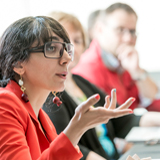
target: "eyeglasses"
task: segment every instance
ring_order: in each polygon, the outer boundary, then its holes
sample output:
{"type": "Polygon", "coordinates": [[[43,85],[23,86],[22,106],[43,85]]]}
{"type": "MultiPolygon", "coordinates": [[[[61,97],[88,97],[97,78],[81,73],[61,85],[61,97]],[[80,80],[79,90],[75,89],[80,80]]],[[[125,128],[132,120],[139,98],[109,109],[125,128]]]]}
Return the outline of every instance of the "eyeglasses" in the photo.
{"type": "Polygon", "coordinates": [[[65,49],[69,55],[70,56],[72,61],[73,61],[74,57],[74,46],[72,44],[64,42],[58,42],[52,41],[50,42],[45,43],[43,46],[36,47],[29,49],[29,52],[43,52],[45,57],[48,58],[54,59],[58,59],[62,57],[65,49]]]}
{"type": "Polygon", "coordinates": [[[137,36],[137,33],[135,29],[129,29],[121,27],[117,27],[119,28],[115,28],[113,29],[117,32],[116,33],[122,36],[126,34],[127,33],[128,33],[134,38],[138,37],[137,36]]]}

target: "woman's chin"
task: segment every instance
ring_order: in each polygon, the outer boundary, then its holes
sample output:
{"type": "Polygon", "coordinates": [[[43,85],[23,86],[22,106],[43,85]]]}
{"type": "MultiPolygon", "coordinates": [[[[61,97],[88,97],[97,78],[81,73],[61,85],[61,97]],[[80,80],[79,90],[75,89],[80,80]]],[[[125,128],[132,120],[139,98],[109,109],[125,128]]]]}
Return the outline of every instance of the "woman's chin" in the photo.
{"type": "Polygon", "coordinates": [[[62,87],[57,90],[57,92],[63,92],[65,88],[64,84],[62,87]]]}
{"type": "Polygon", "coordinates": [[[59,85],[58,84],[55,88],[54,86],[54,90],[52,86],[52,89],[50,88],[52,91],[59,92],[63,92],[65,88],[64,82],[63,84],[59,85]]]}

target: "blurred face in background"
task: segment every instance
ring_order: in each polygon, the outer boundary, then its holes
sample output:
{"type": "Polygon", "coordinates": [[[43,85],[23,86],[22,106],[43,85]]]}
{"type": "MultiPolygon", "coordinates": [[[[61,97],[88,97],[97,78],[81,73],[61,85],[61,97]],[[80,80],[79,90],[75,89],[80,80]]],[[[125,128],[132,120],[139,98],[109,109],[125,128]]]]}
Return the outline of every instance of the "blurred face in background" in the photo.
{"type": "Polygon", "coordinates": [[[104,21],[105,22],[101,24],[101,28],[99,34],[100,34],[99,39],[100,44],[101,46],[104,50],[113,54],[116,56],[117,54],[117,49],[122,45],[128,45],[135,46],[137,37],[136,32],[136,28],[137,18],[135,14],[130,14],[125,11],[121,9],[119,9],[107,15],[104,21]]]}
{"type": "Polygon", "coordinates": [[[85,48],[84,45],[84,41],[82,36],[82,32],[80,30],[76,29],[72,23],[66,22],[61,22],[61,23],[64,27],[69,35],[71,43],[74,45],[74,59],[69,65],[69,71],[75,67],[78,63],[81,55],[83,52],[85,48]]]}

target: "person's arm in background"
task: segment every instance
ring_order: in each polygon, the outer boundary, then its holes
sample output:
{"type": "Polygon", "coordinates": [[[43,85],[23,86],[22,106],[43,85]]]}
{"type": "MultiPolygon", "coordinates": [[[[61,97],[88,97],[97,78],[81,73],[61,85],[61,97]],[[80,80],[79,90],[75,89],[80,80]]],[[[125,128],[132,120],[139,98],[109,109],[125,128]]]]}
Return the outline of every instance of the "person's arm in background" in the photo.
{"type": "Polygon", "coordinates": [[[147,112],[141,117],[140,122],[140,124],[139,125],[143,127],[149,127],[158,126],[159,128],[160,124],[160,112],[147,112]]]}
{"type": "Polygon", "coordinates": [[[136,83],[140,94],[143,97],[145,97],[151,100],[155,99],[156,95],[158,92],[158,88],[157,86],[148,75],[145,70],[141,69],[139,65],[139,58],[138,53],[134,47],[132,46],[126,45],[122,45],[124,46],[119,47],[117,51],[118,58],[120,61],[123,68],[127,70],[130,74],[133,80],[135,80],[136,83]]]}
{"type": "Polygon", "coordinates": [[[83,155],[84,156],[80,159],[83,160],[107,160],[101,156],[93,151],[92,151],[79,143],[78,145],[83,155]]]}
{"type": "Polygon", "coordinates": [[[107,160],[96,153],[92,151],[90,151],[86,159],[87,160],[107,160]]]}

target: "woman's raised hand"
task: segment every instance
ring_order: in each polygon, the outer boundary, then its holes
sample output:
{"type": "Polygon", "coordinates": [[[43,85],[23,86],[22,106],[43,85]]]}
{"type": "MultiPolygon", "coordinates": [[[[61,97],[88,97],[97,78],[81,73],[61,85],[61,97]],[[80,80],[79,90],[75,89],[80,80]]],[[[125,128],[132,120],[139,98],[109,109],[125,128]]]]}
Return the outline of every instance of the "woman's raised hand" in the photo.
{"type": "Polygon", "coordinates": [[[135,98],[129,98],[127,101],[117,108],[116,107],[116,89],[113,89],[111,92],[111,102],[109,96],[106,96],[105,101],[104,107],[101,106],[94,108],[93,105],[98,102],[100,98],[99,94],[94,95],[89,98],[84,102],[82,103],[76,108],[74,117],[71,120],[68,126],[64,131],[64,132],[71,141],[73,145],[76,145],[78,142],[80,138],[87,130],[92,128],[102,123],[106,123],[110,120],[108,119],[120,117],[134,112],[130,109],[127,108],[134,102],[135,98]]]}

